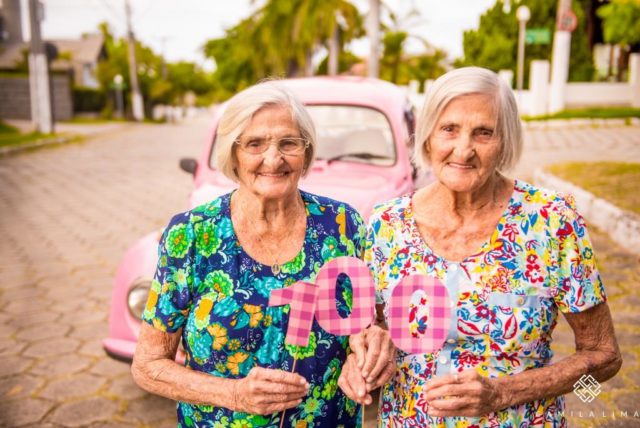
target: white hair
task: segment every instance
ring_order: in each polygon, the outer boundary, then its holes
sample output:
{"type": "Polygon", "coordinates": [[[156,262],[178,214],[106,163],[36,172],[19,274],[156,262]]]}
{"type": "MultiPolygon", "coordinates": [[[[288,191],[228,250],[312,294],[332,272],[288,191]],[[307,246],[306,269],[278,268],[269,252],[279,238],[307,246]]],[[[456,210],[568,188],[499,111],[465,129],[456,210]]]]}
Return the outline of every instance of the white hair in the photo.
{"type": "Polygon", "coordinates": [[[504,80],[491,70],[478,67],[465,67],[450,71],[437,79],[428,90],[426,96],[424,104],[417,121],[415,144],[413,159],[416,165],[424,171],[429,164],[428,147],[429,139],[442,112],[453,99],[466,95],[476,94],[489,95],[494,101],[493,107],[497,117],[495,128],[496,135],[500,140],[501,148],[497,166],[497,171],[506,171],[516,164],[521,154],[523,142],[521,123],[515,98],[511,89],[504,80]]]}
{"type": "Polygon", "coordinates": [[[303,169],[303,176],[307,174],[313,162],[316,148],[316,133],[312,118],[303,104],[293,93],[277,81],[273,80],[259,83],[244,90],[235,95],[227,102],[225,110],[218,124],[216,143],[214,148],[215,162],[218,169],[227,177],[236,182],[239,180],[235,167],[235,158],[234,143],[249,125],[252,118],[261,109],[271,106],[281,106],[287,108],[291,113],[292,119],[297,126],[302,137],[310,143],[305,152],[305,161],[303,169]]]}

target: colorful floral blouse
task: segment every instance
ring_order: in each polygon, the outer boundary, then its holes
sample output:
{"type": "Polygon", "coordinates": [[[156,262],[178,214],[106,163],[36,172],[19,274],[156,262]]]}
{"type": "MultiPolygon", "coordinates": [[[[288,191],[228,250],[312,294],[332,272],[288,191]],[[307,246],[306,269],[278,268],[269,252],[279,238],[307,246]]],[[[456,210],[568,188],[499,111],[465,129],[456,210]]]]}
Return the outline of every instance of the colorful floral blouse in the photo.
{"type": "MultiPolygon", "coordinates": [[[[182,329],[182,344],[186,353],[186,367],[216,376],[234,379],[245,377],[254,366],[291,371],[294,357],[298,359],[294,370],[310,383],[310,393],[298,406],[286,412],[284,427],[354,427],[360,422],[360,411],[354,402],[346,398],[336,384],[348,348],[348,337],[328,334],[314,321],[308,345],[303,348],[285,344],[289,306],[267,307],[271,290],[288,286],[300,280],[312,281],[324,263],[338,256],[362,256],[366,231],[360,215],[349,206],[323,197],[301,192],[306,208],[307,222],[304,246],[295,258],[282,266],[279,275],[273,275],[270,267],[253,260],[240,246],[231,221],[228,194],[200,207],[174,217],[166,229],[160,243],[158,266],[143,319],[161,331],[174,332],[182,329]]],[[[231,411],[227,409],[179,402],[177,407],[179,427],[280,427],[281,412],[266,417],[231,411]]],[[[337,296],[338,310],[346,317],[351,303],[351,287],[344,281],[337,296]]]]}
{"type": "MultiPolygon", "coordinates": [[[[549,364],[553,355],[550,346],[558,312],[581,312],[606,300],[583,218],[576,211],[572,199],[516,180],[512,196],[492,236],[477,252],[458,263],[447,261],[433,252],[422,239],[412,214],[411,194],[390,201],[376,208],[370,220],[365,259],[374,272],[378,303],[387,302],[393,288],[403,277],[414,274],[423,274],[438,278],[448,288],[453,310],[448,335],[443,348],[436,353],[423,355],[399,353],[397,374],[382,389],[378,423],[380,427],[496,427],[565,426],[563,397],[545,399],[507,408],[480,418],[449,417],[445,418],[430,418],[421,390],[425,382],[432,377],[473,368],[488,378],[514,374],[549,364]]],[[[417,304],[408,311],[412,334],[418,335],[428,327],[428,314],[419,312],[417,304]]]]}

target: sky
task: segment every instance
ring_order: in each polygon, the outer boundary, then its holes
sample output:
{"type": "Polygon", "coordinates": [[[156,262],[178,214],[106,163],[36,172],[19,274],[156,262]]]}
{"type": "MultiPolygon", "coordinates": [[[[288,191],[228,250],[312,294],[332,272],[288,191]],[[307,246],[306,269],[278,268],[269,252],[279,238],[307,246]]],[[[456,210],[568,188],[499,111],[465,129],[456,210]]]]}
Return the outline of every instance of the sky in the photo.
{"type": "MultiPolygon", "coordinates": [[[[181,60],[192,61],[207,67],[201,48],[205,41],[223,36],[226,29],[231,27],[247,16],[262,2],[246,0],[130,0],[132,11],[132,22],[136,37],[156,52],[162,54],[171,62],[181,60]]],[[[477,28],[480,15],[493,4],[496,0],[384,0],[385,4],[401,18],[402,29],[426,39],[433,45],[447,51],[452,59],[462,56],[462,39],[464,30],[477,28]],[[419,9],[420,18],[406,18],[412,8],[419,9]]],[[[125,36],[126,27],[124,0],[44,0],[45,18],[42,24],[43,38],[77,38],[83,33],[98,32],[98,24],[107,20],[115,36],[125,36]]],[[[353,41],[350,48],[357,55],[366,56],[368,52],[368,40],[353,41]]],[[[411,38],[406,47],[409,52],[419,52],[423,47],[417,38],[411,38]]],[[[369,12],[368,0],[352,0],[363,14],[369,12]]]]}

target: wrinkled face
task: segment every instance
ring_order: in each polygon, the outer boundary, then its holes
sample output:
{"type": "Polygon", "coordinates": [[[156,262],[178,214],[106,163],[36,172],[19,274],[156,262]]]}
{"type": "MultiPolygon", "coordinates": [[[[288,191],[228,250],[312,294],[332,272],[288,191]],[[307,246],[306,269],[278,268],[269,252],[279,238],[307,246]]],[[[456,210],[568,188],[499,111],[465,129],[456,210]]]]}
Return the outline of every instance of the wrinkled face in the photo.
{"type": "Polygon", "coordinates": [[[298,127],[292,118],[290,110],[282,106],[267,106],[257,111],[253,116],[248,126],[239,137],[240,141],[267,140],[272,143],[264,153],[258,154],[252,154],[242,150],[238,145],[234,143],[235,165],[240,184],[257,196],[269,199],[277,199],[289,196],[298,189],[298,183],[303,171],[305,163],[305,154],[295,155],[284,155],[278,150],[277,141],[286,137],[301,138],[298,127]]]}
{"type": "Polygon", "coordinates": [[[496,118],[492,96],[480,94],[471,94],[454,98],[445,108],[442,112],[427,143],[428,147],[427,153],[434,172],[439,182],[454,192],[472,192],[481,188],[496,171],[501,151],[501,142],[495,135],[496,118]]]}

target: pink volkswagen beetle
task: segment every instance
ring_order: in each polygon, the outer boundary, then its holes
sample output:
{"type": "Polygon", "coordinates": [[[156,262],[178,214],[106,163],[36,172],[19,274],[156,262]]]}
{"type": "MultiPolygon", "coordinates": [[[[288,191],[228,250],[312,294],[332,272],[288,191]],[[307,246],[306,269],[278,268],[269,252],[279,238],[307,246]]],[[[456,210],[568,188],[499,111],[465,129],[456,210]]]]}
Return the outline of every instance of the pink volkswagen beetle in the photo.
{"type": "MultiPolygon", "coordinates": [[[[373,79],[354,77],[315,77],[282,81],[305,103],[316,125],[317,137],[317,159],[307,177],[301,181],[301,189],[347,202],[356,208],[367,219],[376,203],[413,191],[416,180],[429,180],[428,174],[418,178],[410,160],[414,122],[412,108],[404,91],[390,83],[373,79]]],[[[103,341],[104,350],[115,359],[131,360],[135,349],[142,314],[157,261],[157,247],[162,231],[154,231],[136,242],[126,253],[118,268],[114,284],[109,322],[109,337],[103,341]]],[[[212,155],[216,139],[216,126],[225,105],[215,113],[211,137],[206,141],[199,159],[181,159],[180,167],[194,176],[195,188],[189,196],[188,207],[193,208],[232,190],[236,185],[216,169],[212,155]]]]}

